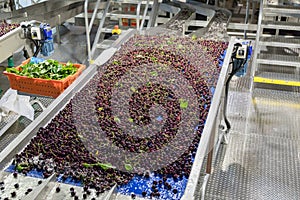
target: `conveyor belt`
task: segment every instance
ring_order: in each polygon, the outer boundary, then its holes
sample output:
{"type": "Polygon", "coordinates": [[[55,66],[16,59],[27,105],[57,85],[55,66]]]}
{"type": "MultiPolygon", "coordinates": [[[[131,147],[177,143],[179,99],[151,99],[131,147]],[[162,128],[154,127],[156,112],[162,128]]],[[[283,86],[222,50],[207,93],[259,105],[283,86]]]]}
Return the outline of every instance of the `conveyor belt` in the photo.
{"type": "Polygon", "coordinates": [[[17,28],[7,33],[1,37],[0,38],[0,63],[2,62],[11,56],[17,51],[22,49],[25,45],[26,44],[26,40],[21,38],[20,35],[21,37],[22,28],[20,27],[17,28]]]}
{"type": "MultiPolygon", "coordinates": [[[[10,143],[29,125],[32,121],[24,117],[22,117],[17,114],[13,113],[9,113],[9,115],[3,118],[0,124],[1,124],[0,146],[0,152],[4,150],[7,146],[10,143]]],[[[38,100],[44,107],[48,107],[51,103],[53,100],[52,98],[42,97],[32,97],[31,100],[38,100]]],[[[35,109],[35,118],[36,118],[41,114],[43,110],[42,109],[39,105],[35,104],[33,104],[33,108],[35,109]]]]}
{"type": "MultiPolygon", "coordinates": [[[[60,104],[63,104],[68,101],[69,98],[72,97],[73,92],[76,91],[83,86],[82,82],[86,83],[88,78],[92,77],[92,74],[95,73],[96,67],[94,66],[94,67],[90,66],[87,72],[77,80],[76,84],[66,90],[58,99],[54,100],[54,101],[43,114],[43,118],[47,114],[47,118],[51,118],[51,116],[57,112],[57,110],[61,109],[62,105],[60,104]],[[53,107],[56,106],[58,107],[53,107]]],[[[2,152],[1,153],[1,157],[3,158],[4,154],[6,159],[13,155],[7,150],[12,147],[20,149],[27,141],[31,139],[30,135],[34,134],[35,130],[36,131],[37,127],[39,127],[43,124],[47,123],[47,119],[42,118],[38,118],[40,119],[36,122],[35,122],[35,125],[31,124],[26,128],[25,132],[23,132],[2,152]],[[18,146],[12,146],[17,143],[15,142],[19,143],[24,144],[22,145],[18,144],[18,146]],[[27,132],[27,134],[30,133],[29,138],[25,133],[27,132]],[[40,124],[36,124],[38,122],[40,124]],[[31,130],[30,132],[27,131],[31,130]],[[8,154],[5,153],[7,152],[8,154]]],[[[226,74],[222,72],[223,76],[226,74]]],[[[223,68],[224,71],[227,68],[223,68]]],[[[219,88],[223,86],[219,85],[219,88]]],[[[16,153],[16,150],[12,151],[16,153]]],[[[6,162],[2,162],[3,165],[6,162]]],[[[60,187],[64,189],[61,185],[60,187]]],[[[196,170],[195,173],[197,173],[196,170]]]]}
{"type": "MultiPolygon", "coordinates": [[[[5,150],[0,153],[2,161],[0,165],[2,169],[4,168],[6,163],[10,161],[11,157],[17,152],[23,148],[24,146],[31,138],[37,131],[37,127],[43,126],[47,124],[50,119],[58,112],[73,95],[77,91],[85,85],[88,81],[96,72],[96,66],[92,65],[86,71],[80,78],[59,97],[53,101],[51,105],[47,109],[36,121],[28,126],[15,140],[11,142],[5,150]]],[[[47,186],[51,187],[50,193],[44,194],[43,192],[40,194],[51,195],[46,198],[53,198],[55,194],[54,190],[59,184],[50,182],[47,186]]],[[[218,85],[218,89],[217,91],[222,89],[224,82],[224,77],[227,73],[227,65],[221,73],[221,77],[223,77],[218,85]]],[[[192,178],[195,179],[194,175],[199,174],[198,170],[194,169],[192,172],[192,178]]],[[[221,95],[221,90],[214,99],[220,101],[221,95]]],[[[194,194],[187,193],[188,196],[184,197],[190,200],[189,195],[194,196],[194,194]]],[[[195,192],[193,188],[189,188],[189,191],[195,192]]],[[[215,108],[217,109],[219,105],[217,101],[215,108]]],[[[66,188],[60,184],[64,191],[66,188]]],[[[208,142],[207,137],[203,142],[208,142]]],[[[209,129],[206,133],[209,134],[209,129]]],[[[199,162],[203,162],[200,159],[199,162]]],[[[123,197],[119,198],[123,200],[123,197]]],[[[68,187],[70,186],[65,186],[68,187]]],[[[229,63],[229,59],[228,60],[229,63]]]]}

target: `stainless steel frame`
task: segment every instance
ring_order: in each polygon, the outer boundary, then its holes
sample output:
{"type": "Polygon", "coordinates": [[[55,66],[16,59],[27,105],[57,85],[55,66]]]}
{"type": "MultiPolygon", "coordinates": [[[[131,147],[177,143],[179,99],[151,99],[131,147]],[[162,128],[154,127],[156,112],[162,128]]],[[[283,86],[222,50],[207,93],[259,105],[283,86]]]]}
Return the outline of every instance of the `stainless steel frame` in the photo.
{"type": "MultiPolygon", "coordinates": [[[[235,40],[235,38],[231,38],[229,46],[222,70],[220,74],[216,90],[207,120],[199,146],[186,189],[185,193],[182,199],[190,200],[195,199],[196,188],[200,175],[200,170],[204,167],[204,158],[208,155],[209,164],[206,167],[207,179],[212,169],[212,165],[213,151],[219,148],[214,144],[220,144],[218,141],[222,140],[223,136],[218,128],[221,121],[221,114],[223,94],[226,77],[228,73],[231,54],[235,40]]],[[[56,99],[52,103],[49,107],[47,107],[41,115],[33,122],[13,141],[0,153],[0,169],[4,169],[7,164],[13,157],[17,153],[26,146],[26,145],[37,132],[39,127],[46,126],[49,122],[73,96],[79,90],[97,73],[97,65],[90,65],[79,78],[56,99]]],[[[99,59],[108,59],[103,57],[99,59]]],[[[203,189],[205,191],[205,183],[203,189]]]]}
{"type": "Polygon", "coordinates": [[[97,0],[92,16],[91,20],[89,23],[88,14],[88,10],[89,0],[85,0],[84,7],[84,13],[85,23],[86,33],[87,45],[88,61],[90,62],[92,58],[91,53],[91,47],[90,32],[92,28],[92,26],[96,17],[99,5],[101,0],[97,0]]]}
{"type": "Polygon", "coordinates": [[[213,154],[214,150],[218,150],[220,142],[223,138],[223,134],[219,127],[221,123],[221,118],[222,114],[221,110],[223,109],[222,104],[224,97],[224,93],[226,78],[229,72],[229,64],[231,57],[231,53],[233,50],[236,38],[232,37],[229,44],[223,66],[219,78],[216,89],[211,106],[201,138],[195,158],[195,161],[192,168],[187,185],[184,195],[181,200],[194,200],[197,192],[196,188],[200,178],[200,172],[204,165],[204,160],[207,156],[206,177],[202,188],[203,194],[205,191],[205,187],[210,174],[211,174],[213,168],[212,164],[213,154]],[[217,136],[221,135],[221,137],[217,136]]]}
{"type": "Polygon", "coordinates": [[[23,28],[19,27],[15,29],[6,34],[1,37],[0,38],[0,62],[1,62],[5,61],[8,57],[12,56],[16,51],[20,50],[25,46],[26,40],[22,38],[21,37],[22,29],[23,28]]]}
{"type": "MultiPolygon", "coordinates": [[[[19,25],[19,27],[9,32],[1,37],[0,38],[0,62],[2,62],[4,61],[15,53],[15,52],[20,51],[25,48],[28,50],[29,50],[29,41],[25,38],[23,36],[23,31],[21,27],[19,25]]],[[[33,20],[28,22],[29,24],[33,24],[37,22],[36,20],[33,20]]]]}

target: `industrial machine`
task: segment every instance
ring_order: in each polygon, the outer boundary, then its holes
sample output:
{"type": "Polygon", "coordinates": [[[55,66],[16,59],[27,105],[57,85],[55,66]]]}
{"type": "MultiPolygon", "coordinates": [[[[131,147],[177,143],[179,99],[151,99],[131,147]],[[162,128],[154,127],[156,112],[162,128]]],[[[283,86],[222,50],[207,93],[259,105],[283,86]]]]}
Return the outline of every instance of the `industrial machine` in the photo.
{"type": "MultiPolygon", "coordinates": [[[[165,3],[158,1],[136,1],[132,0],[110,1],[104,6],[97,0],[94,10],[89,10],[89,1],[85,0],[85,12],[88,59],[90,65],[75,82],[58,97],[51,100],[44,110],[33,122],[26,124],[25,128],[14,138],[10,137],[6,145],[1,144],[0,159],[0,194],[5,198],[36,199],[135,199],[144,199],[149,198],[190,200],[204,198],[209,177],[212,173],[214,163],[218,161],[218,155],[220,144],[226,144],[231,125],[226,115],[227,99],[230,81],[235,76],[245,78],[247,70],[247,66],[252,54],[252,41],[245,39],[229,38],[227,34],[227,25],[233,28],[247,27],[252,30],[258,27],[247,24],[243,26],[229,25],[231,13],[226,9],[191,1],[182,2],[172,1],[165,3]],[[157,153],[159,148],[155,149],[161,141],[176,138],[178,142],[183,142],[175,135],[167,135],[175,129],[180,130],[180,124],[186,125],[182,128],[196,134],[184,139],[195,138],[190,146],[178,143],[167,147],[168,153],[178,149],[188,147],[179,159],[159,170],[149,170],[142,164],[165,162],[165,157],[151,160],[144,152],[151,151],[157,153]],[[151,125],[154,120],[160,128],[160,123],[172,121],[158,109],[166,104],[170,116],[179,123],[170,128],[166,126],[161,138],[152,143],[153,134],[146,138],[136,136],[141,132],[134,124],[151,125]],[[147,8],[143,16],[139,12],[132,17],[111,9],[110,2],[122,8],[122,3],[130,3],[147,8]],[[104,21],[114,16],[118,20],[124,18],[137,19],[137,28],[126,30],[116,25],[113,30],[104,21]],[[97,13],[103,13],[92,47],[90,39],[97,13]],[[104,48],[101,33],[111,33],[113,38],[104,48]],[[153,85],[161,91],[169,94],[162,99],[153,85]],[[129,127],[132,135],[121,132],[123,127],[129,127]],[[139,21],[146,22],[152,27],[139,26],[139,21]],[[156,17],[165,13],[170,15],[164,19],[156,17]],[[197,121],[191,125],[187,124],[194,116],[197,121]],[[94,155],[102,155],[103,159],[95,160],[94,155]],[[171,91],[167,90],[167,86],[178,88],[171,91]],[[190,85],[185,85],[185,80],[192,80],[190,85]],[[127,114],[127,99],[131,113],[127,114]],[[142,155],[140,160],[135,160],[137,155],[142,155]],[[94,13],[90,22],[88,16],[94,13]],[[194,97],[191,91],[197,91],[194,97]],[[172,112],[172,108],[177,108],[176,112],[172,112]],[[174,77],[167,77],[173,72],[174,77]],[[146,147],[140,151],[135,149],[146,147]],[[192,113],[192,117],[185,114],[192,113]]],[[[54,52],[51,24],[30,22],[22,24],[17,31],[22,41],[30,42],[34,57],[40,53],[44,56],[49,56],[54,52]]],[[[145,126],[143,130],[155,132],[157,127],[145,126]]],[[[26,58],[31,55],[24,50],[26,58]]],[[[171,159],[177,157],[172,154],[171,159]]]]}
{"type": "MultiPolygon", "coordinates": [[[[40,51],[43,56],[50,56],[54,51],[53,38],[52,29],[49,24],[41,23],[39,26],[38,23],[30,23],[25,22],[21,23],[21,25],[22,30],[23,28],[23,33],[24,39],[28,39],[32,42],[34,46],[34,50],[33,57],[35,57],[40,53],[40,51]]],[[[29,54],[25,55],[26,58],[29,58],[29,54]]]]}

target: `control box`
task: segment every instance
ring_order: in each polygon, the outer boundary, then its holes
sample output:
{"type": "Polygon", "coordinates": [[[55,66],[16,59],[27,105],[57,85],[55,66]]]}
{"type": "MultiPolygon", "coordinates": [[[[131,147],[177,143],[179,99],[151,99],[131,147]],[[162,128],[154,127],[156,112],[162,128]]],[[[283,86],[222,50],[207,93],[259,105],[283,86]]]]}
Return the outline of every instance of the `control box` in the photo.
{"type": "Polygon", "coordinates": [[[34,40],[42,40],[42,38],[41,31],[39,27],[32,27],[31,30],[31,38],[34,40]]]}
{"type": "Polygon", "coordinates": [[[238,48],[236,54],[236,58],[239,59],[246,59],[247,55],[247,50],[248,46],[247,45],[243,45],[239,47],[238,48]]]}

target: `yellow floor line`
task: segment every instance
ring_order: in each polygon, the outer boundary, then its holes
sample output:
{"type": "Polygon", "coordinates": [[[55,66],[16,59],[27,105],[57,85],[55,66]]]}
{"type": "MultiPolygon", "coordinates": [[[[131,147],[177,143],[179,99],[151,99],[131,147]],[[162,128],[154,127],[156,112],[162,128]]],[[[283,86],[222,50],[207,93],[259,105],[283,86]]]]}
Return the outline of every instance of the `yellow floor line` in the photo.
{"type": "Polygon", "coordinates": [[[254,77],[254,82],[256,83],[260,83],[275,84],[280,85],[291,86],[295,86],[300,87],[300,81],[289,81],[283,80],[273,79],[258,77],[254,77]]]}

